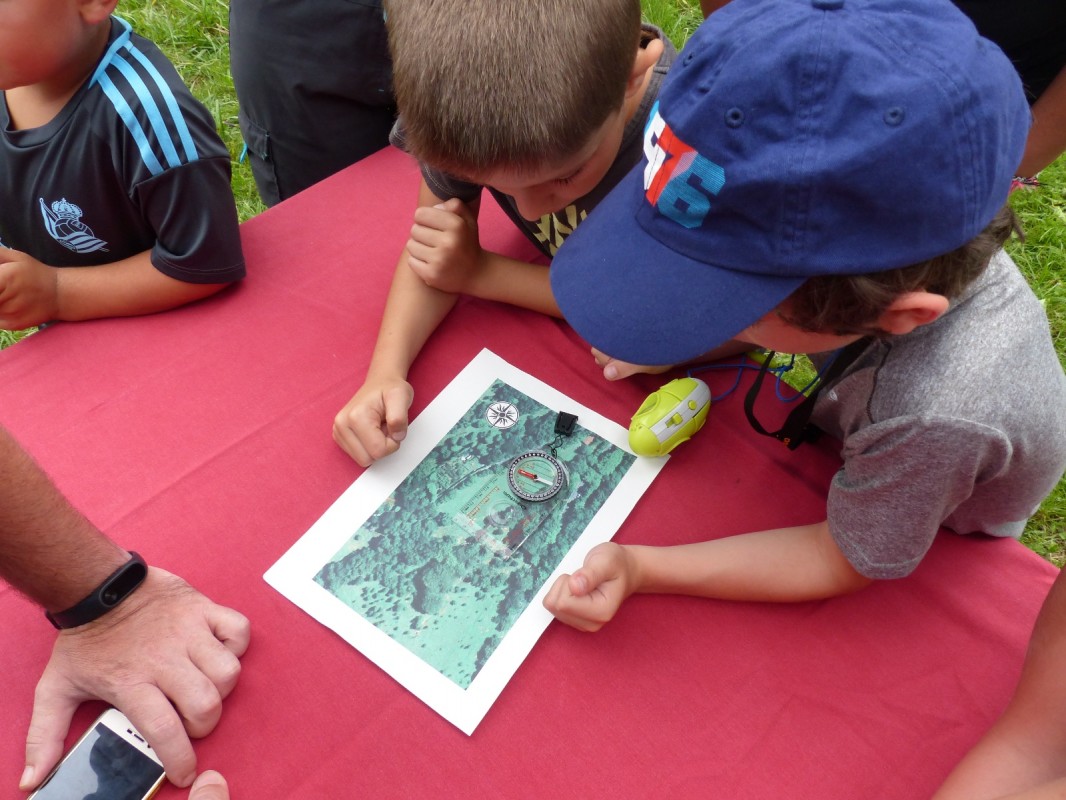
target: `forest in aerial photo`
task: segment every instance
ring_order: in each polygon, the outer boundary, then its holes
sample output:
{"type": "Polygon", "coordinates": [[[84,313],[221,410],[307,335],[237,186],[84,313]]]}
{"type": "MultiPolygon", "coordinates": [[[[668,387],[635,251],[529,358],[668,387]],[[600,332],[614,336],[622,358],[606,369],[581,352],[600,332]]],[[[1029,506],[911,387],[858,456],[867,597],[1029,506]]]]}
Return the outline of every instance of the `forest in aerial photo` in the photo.
{"type": "Polygon", "coordinates": [[[557,437],[554,431],[559,410],[546,407],[497,379],[423,460],[315,576],[315,581],[353,610],[465,690],[633,464],[636,457],[577,424],[571,435],[557,437]],[[508,467],[522,453],[553,450],[563,469],[563,488],[547,501],[521,499],[508,486],[508,467]]]}

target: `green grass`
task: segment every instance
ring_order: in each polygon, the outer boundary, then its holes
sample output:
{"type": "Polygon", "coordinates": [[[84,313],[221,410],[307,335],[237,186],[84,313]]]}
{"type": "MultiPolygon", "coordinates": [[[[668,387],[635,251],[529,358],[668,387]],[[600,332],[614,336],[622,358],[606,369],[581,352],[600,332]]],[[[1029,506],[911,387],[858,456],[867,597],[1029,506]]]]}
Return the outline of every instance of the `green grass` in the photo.
{"type": "Polygon", "coordinates": [[[693,0],[640,0],[645,18],[662,29],[669,39],[680,49],[688,38],[704,19],[698,3],[693,0]]]}
{"type": "MultiPolygon", "coordinates": [[[[138,32],[152,40],[170,57],[190,87],[214,115],[222,136],[234,158],[233,187],[240,219],[247,219],[263,210],[248,166],[236,161],[243,147],[237,123],[237,105],[229,73],[227,31],[228,4],[223,0],[122,0],[118,11],[138,32]]],[[[1024,225],[1027,240],[1011,242],[1008,250],[1030,280],[1036,295],[1044,301],[1051,323],[1053,336],[1060,359],[1066,364],[1066,248],[1066,157],[1061,158],[1041,175],[1044,186],[1034,191],[1014,193],[1011,200],[1024,225]]],[[[1066,559],[1066,482],[1062,482],[1043,504],[1028,526],[1022,542],[1060,567],[1066,559]]],[[[660,26],[680,48],[702,19],[697,0],[642,0],[646,18],[660,26]]],[[[0,348],[11,345],[28,332],[0,331],[0,348]]],[[[798,379],[807,381],[801,372],[798,379]]]]}
{"type": "Polygon", "coordinates": [[[135,31],[153,41],[170,59],[198,99],[205,104],[216,120],[220,134],[234,158],[233,188],[240,220],[248,219],[264,209],[256,191],[250,169],[246,164],[236,163],[243,147],[237,119],[238,107],[230,76],[228,58],[228,3],[223,0],[123,0],[116,12],[131,23],[135,31]]]}
{"type": "Polygon", "coordinates": [[[0,330],[0,349],[10,346],[36,330],[35,328],[22,331],[12,331],[0,330]]]}
{"type": "MultiPolygon", "coordinates": [[[[1025,241],[1012,241],[1006,248],[1029,281],[1035,293],[1043,302],[1050,321],[1052,336],[1060,360],[1066,368],[1066,246],[1066,156],[1061,156],[1057,161],[1041,173],[1042,186],[1035,190],[1015,192],[1011,198],[1012,206],[1021,218],[1025,234],[1025,241]]],[[[1022,538],[1023,543],[1059,567],[1066,565],[1066,480],[1062,480],[1029,522],[1022,538]]]]}

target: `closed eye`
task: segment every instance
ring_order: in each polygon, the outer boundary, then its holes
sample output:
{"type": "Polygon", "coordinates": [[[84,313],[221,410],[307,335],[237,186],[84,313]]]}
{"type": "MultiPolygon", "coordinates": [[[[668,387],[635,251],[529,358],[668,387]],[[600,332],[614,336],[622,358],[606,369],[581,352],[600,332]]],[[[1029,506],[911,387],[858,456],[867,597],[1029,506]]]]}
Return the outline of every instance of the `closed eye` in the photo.
{"type": "Polygon", "coordinates": [[[564,186],[570,184],[578,175],[581,171],[582,168],[579,168],[572,173],[566,176],[554,179],[554,183],[564,186]]]}

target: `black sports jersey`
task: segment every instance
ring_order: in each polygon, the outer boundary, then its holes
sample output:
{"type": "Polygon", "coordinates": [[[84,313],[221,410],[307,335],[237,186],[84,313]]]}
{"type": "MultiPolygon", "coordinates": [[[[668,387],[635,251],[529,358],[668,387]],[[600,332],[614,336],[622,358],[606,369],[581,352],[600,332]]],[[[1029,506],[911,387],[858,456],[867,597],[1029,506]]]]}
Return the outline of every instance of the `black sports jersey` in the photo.
{"type": "Polygon", "coordinates": [[[0,244],[26,252],[45,264],[56,266],[91,266],[117,261],[150,249],[152,265],[171,278],[194,283],[226,283],[242,278],[245,272],[230,178],[230,157],[207,110],[195,100],[169,61],[151,42],[135,34],[126,22],[112,17],[109,45],[92,75],[52,121],[36,129],[12,130],[6,102],[0,103],[0,244]]]}

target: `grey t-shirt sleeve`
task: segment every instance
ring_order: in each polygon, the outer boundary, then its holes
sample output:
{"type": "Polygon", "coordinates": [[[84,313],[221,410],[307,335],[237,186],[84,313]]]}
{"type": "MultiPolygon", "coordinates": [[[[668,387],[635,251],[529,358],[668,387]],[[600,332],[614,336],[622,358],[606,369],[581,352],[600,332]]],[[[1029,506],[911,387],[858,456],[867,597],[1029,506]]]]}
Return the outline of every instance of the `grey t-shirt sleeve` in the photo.
{"type": "Polygon", "coordinates": [[[913,571],[930,547],[941,524],[959,504],[971,496],[976,485],[990,481],[1010,466],[1011,443],[999,430],[963,419],[930,415],[897,417],[868,426],[847,439],[843,453],[844,465],[832,479],[827,504],[829,530],[839,548],[857,572],[873,579],[900,578],[913,571]]]}

